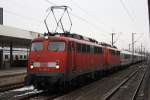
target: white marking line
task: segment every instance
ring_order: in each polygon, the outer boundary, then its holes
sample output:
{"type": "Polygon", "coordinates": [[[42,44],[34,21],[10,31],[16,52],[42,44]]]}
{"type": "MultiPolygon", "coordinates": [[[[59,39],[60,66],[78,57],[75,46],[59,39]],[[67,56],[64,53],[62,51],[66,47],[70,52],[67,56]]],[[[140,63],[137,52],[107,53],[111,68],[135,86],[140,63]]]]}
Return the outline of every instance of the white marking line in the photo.
{"type": "Polygon", "coordinates": [[[28,86],[30,87],[25,87],[17,89],[11,90],[12,91],[16,91],[14,92],[19,91],[25,91],[34,90],[34,87],[32,86],[28,86]]]}
{"type": "Polygon", "coordinates": [[[35,90],[33,91],[22,94],[13,96],[15,97],[19,97],[28,95],[33,94],[39,93],[43,91],[42,90],[40,91],[35,90]]]}

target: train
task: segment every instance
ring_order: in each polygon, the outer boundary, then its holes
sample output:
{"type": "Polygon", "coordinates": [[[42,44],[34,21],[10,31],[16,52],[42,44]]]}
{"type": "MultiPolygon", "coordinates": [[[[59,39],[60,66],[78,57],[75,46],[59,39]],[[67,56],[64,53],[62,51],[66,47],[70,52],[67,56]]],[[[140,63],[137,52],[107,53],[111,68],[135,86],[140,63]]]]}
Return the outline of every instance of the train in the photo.
{"type": "Polygon", "coordinates": [[[32,40],[31,51],[30,49],[29,55],[27,71],[27,75],[25,79],[27,85],[31,85],[35,86],[35,88],[44,90],[53,87],[60,87],[74,83],[80,80],[80,81],[86,77],[90,77],[92,79],[96,78],[104,72],[106,72],[121,69],[129,65],[144,61],[145,60],[145,56],[141,54],[136,53],[135,52],[133,56],[132,53],[127,51],[122,51],[118,49],[114,46],[112,46],[108,44],[96,41],[96,40],[91,38],[85,37],[84,36],[72,33],[73,34],[57,33],[52,33],[39,37],[38,37],[32,40]]]}
{"type": "MultiPolygon", "coordinates": [[[[10,66],[17,67],[26,67],[27,66],[28,58],[28,54],[26,49],[20,48],[13,48],[12,52],[13,62],[12,60],[12,65],[10,66]]],[[[7,66],[10,62],[10,48],[6,47],[2,48],[0,48],[0,68],[6,68],[9,66],[7,66]]]]}

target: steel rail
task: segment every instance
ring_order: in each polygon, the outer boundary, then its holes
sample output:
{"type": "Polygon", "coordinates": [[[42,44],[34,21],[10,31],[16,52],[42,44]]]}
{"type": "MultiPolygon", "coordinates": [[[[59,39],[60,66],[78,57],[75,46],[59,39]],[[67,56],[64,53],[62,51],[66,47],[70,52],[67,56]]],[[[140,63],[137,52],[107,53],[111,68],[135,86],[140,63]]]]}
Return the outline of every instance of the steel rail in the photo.
{"type": "Polygon", "coordinates": [[[135,100],[137,94],[140,88],[141,84],[142,84],[147,71],[147,69],[142,76],[142,77],[137,87],[131,100],[135,100]]]}
{"type": "Polygon", "coordinates": [[[119,84],[114,88],[112,89],[103,96],[101,100],[109,100],[109,98],[119,90],[121,86],[128,82],[129,80],[130,79],[136,74],[138,70],[134,71],[134,72],[130,74],[130,76],[126,78],[119,84]]]}
{"type": "Polygon", "coordinates": [[[10,90],[22,87],[24,86],[24,82],[20,82],[22,83],[9,84],[9,85],[0,86],[0,92],[4,92],[10,90]]]}
{"type": "Polygon", "coordinates": [[[13,100],[29,100],[29,99],[37,96],[43,93],[43,91],[33,91],[35,90],[25,93],[17,95],[14,97],[13,96],[13,100]]]}

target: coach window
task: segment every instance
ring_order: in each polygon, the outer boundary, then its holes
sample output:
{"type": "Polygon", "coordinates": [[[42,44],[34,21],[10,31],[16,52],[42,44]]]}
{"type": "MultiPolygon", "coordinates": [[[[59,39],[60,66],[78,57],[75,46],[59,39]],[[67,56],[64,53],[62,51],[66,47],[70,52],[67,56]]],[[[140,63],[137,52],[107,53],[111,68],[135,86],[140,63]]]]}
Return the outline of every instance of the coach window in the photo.
{"type": "Polygon", "coordinates": [[[9,59],[8,55],[5,55],[5,59],[9,59]]]}
{"type": "Polygon", "coordinates": [[[124,59],[126,59],[130,58],[129,57],[128,53],[127,55],[126,53],[124,57],[126,58],[124,59]]]}
{"type": "Polygon", "coordinates": [[[20,59],[22,59],[22,55],[20,55],[20,59]]]}
{"type": "Polygon", "coordinates": [[[65,42],[49,42],[48,49],[48,50],[53,51],[64,51],[65,49],[65,42]]]}
{"type": "Polygon", "coordinates": [[[24,55],[24,59],[28,58],[26,57],[28,56],[24,55]]]}
{"type": "Polygon", "coordinates": [[[15,55],[15,59],[18,60],[18,55],[15,55]]]}

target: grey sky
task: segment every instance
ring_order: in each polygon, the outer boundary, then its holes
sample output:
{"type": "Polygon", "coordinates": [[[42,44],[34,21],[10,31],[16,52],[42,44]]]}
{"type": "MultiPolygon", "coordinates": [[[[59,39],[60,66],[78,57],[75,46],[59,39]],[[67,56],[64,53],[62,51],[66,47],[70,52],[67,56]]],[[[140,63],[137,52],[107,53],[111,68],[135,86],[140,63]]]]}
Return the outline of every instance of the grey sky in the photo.
{"type": "MultiPolygon", "coordinates": [[[[86,36],[91,37],[99,41],[103,41],[109,43],[110,43],[111,39],[111,33],[114,32],[116,33],[115,38],[119,37],[119,38],[115,45],[119,47],[120,48],[128,48],[128,44],[131,43],[131,33],[133,32],[137,33],[135,36],[135,40],[140,39],[136,42],[135,47],[140,47],[141,43],[143,43],[149,50],[150,46],[148,45],[149,41],[148,28],[148,15],[147,4],[147,0],[48,0],[50,1],[58,5],[67,5],[71,7],[72,11],[71,12],[75,15],[79,17],[71,16],[71,18],[73,22],[72,32],[80,34],[86,36]]],[[[47,2],[46,3],[47,0],[0,0],[0,6],[5,8],[4,9],[4,24],[10,26],[16,27],[28,30],[39,32],[45,32],[47,31],[44,25],[43,21],[46,15],[46,10],[49,6],[53,6],[47,2]]]]}

